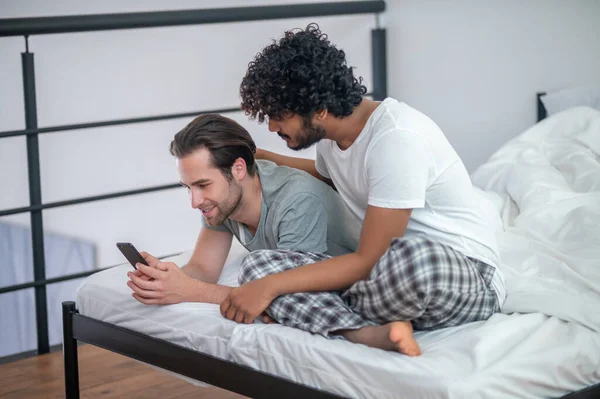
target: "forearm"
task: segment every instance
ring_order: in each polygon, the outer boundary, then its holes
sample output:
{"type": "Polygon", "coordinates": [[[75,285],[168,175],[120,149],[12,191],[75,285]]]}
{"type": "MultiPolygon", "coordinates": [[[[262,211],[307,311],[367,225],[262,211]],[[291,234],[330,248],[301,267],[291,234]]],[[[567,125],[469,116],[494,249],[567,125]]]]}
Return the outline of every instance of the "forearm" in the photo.
{"type": "Polygon", "coordinates": [[[320,178],[320,177],[315,167],[315,161],[310,159],[299,158],[286,156],[265,150],[261,150],[258,154],[260,157],[260,159],[265,159],[273,162],[280,166],[286,166],[294,168],[305,171],[315,177],[320,178]]]}
{"type": "Polygon", "coordinates": [[[266,277],[264,278],[269,280],[269,284],[275,291],[277,295],[302,292],[311,292],[334,291],[348,288],[357,281],[367,279],[374,264],[357,253],[351,253],[315,263],[302,266],[266,277]]]}
{"type": "Polygon", "coordinates": [[[181,270],[186,274],[194,279],[202,281],[207,283],[211,283],[215,284],[218,280],[219,275],[213,272],[205,270],[205,268],[200,265],[189,263],[181,267],[181,270]]]}
{"type": "Polygon", "coordinates": [[[195,302],[219,304],[227,297],[233,288],[217,284],[208,283],[195,279],[190,281],[189,285],[186,289],[183,302],[195,302]]]}

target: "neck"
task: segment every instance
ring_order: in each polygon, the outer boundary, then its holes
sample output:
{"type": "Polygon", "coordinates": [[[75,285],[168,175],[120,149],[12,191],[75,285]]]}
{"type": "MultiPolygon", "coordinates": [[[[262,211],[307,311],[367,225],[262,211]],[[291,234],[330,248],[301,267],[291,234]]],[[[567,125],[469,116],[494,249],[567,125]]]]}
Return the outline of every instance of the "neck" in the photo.
{"type": "Polygon", "coordinates": [[[257,230],[261,215],[262,203],[262,192],[260,179],[257,172],[256,175],[242,182],[242,197],[237,209],[228,217],[233,220],[245,224],[253,235],[257,230]]]}
{"type": "Polygon", "coordinates": [[[381,102],[371,100],[367,99],[363,99],[359,105],[355,107],[351,115],[343,118],[337,118],[333,117],[326,128],[327,132],[327,138],[336,142],[341,150],[345,150],[351,146],[358,137],[364,128],[370,116],[381,102]]]}

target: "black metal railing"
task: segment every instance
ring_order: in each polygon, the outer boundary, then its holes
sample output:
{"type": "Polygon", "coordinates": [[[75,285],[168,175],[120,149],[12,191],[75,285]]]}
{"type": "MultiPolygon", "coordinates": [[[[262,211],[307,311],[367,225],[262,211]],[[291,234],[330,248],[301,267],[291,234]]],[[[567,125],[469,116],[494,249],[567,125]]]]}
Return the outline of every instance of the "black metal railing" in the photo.
{"type": "MultiPolygon", "coordinates": [[[[202,113],[226,113],[240,111],[239,107],[151,116],[39,128],[37,118],[36,90],[34,64],[34,54],[29,51],[28,37],[32,35],[159,27],[296,18],[351,15],[358,14],[379,14],[385,10],[385,1],[377,0],[286,5],[150,12],[31,18],[0,19],[0,37],[25,36],[25,52],[21,54],[24,92],[25,129],[0,132],[0,139],[18,136],[26,136],[30,206],[0,210],[0,216],[29,212],[31,217],[31,232],[33,256],[34,281],[0,288],[0,294],[31,288],[35,289],[35,303],[37,334],[37,354],[49,353],[48,321],[46,289],[47,285],[87,276],[101,269],[46,279],[42,211],[46,209],[170,189],[180,186],[171,184],[68,200],[46,204],[42,203],[38,137],[41,134],[116,125],[131,124],[196,116],[202,113]]],[[[372,30],[372,42],[373,90],[370,94],[374,99],[381,100],[387,96],[386,39],[386,30],[379,27],[372,30]]]]}

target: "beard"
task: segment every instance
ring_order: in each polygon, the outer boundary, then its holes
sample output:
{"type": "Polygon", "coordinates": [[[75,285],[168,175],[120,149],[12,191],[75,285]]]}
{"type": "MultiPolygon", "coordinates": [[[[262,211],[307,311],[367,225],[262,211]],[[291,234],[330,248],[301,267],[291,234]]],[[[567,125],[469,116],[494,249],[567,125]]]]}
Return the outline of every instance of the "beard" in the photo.
{"type": "Polygon", "coordinates": [[[288,143],[288,147],[293,150],[298,151],[306,149],[310,147],[325,137],[326,133],[325,129],[321,126],[315,125],[312,122],[310,118],[303,118],[302,127],[302,133],[298,135],[296,139],[297,143],[296,145],[292,146],[288,143]]]}
{"type": "Polygon", "coordinates": [[[240,185],[232,179],[229,183],[229,189],[227,198],[223,201],[215,206],[217,211],[214,217],[210,219],[205,217],[206,222],[211,226],[216,226],[222,224],[231,214],[237,210],[240,204],[242,197],[242,189],[240,185]]]}

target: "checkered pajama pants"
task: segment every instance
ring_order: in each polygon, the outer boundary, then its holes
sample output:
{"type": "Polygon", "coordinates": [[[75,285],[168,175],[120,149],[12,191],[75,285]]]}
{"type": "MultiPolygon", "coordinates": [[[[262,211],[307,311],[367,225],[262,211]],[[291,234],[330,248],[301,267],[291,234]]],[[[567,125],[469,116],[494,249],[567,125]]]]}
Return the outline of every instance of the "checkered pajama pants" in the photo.
{"type": "MultiPolygon", "coordinates": [[[[282,295],[274,300],[266,311],[272,318],[281,324],[329,337],[337,331],[384,324],[394,321],[410,320],[415,330],[431,330],[486,319],[499,310],[497,297],[490,284],[495,268],[482,262],[467,257],[449,247],[420,236],[408,238],[395,238],[386,252],[373,268],[368,279],[357,282],[344,291],[299,293],[282,295]]],[[[283,250],[257,250],[244,257],[239,278],[241,284],[296,267],[330,258],[324,254],[283,250]]]]}

